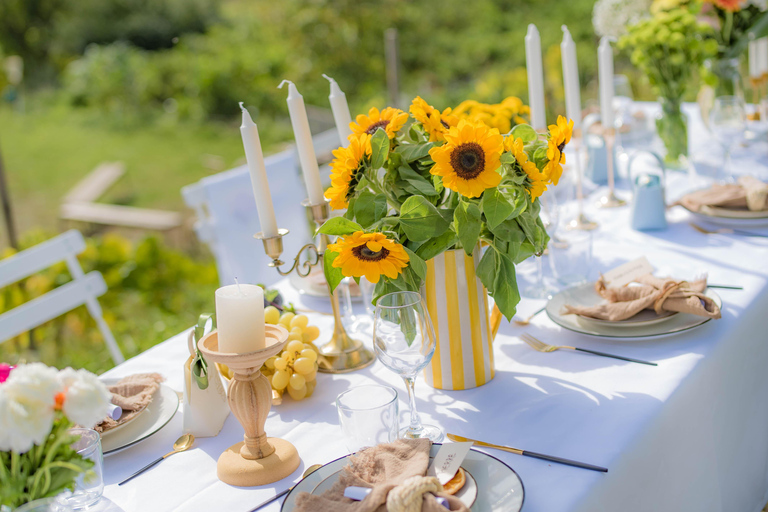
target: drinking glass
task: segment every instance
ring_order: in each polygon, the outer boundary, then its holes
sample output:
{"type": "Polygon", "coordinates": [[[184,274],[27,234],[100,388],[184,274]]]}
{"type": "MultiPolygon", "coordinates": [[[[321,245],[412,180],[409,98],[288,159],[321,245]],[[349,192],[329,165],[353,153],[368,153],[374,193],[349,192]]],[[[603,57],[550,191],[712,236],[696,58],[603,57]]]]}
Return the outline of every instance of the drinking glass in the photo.
{"type": "Polygon", "coordinates": [[[568,286],[585,282],[588,280],[592,262],[592,231],[567,231],[560,233],[557,239],[552,239],[548,246],[551,267],[553,274],[559,283],[568,286]]]}
{"type": "Polygon", "coordinates": [[[14,512],[68,512],[73,509],[66,503],[65,499],[60,497],[55,497],[38,499],[20,506],[14,512]]]}
{"type": "MultiPolygon", "coordinates": [[[[559,222],[559,210],[556,197],[553,191],[547,191],[539,198],[541,210],[540,211],[542,222],[550,238],[554,238],[559,222]]],[[[557,290],[544,281],[544,265],[543,261],[544,255],[536,256],[537,273],[535,283],[522,290],[525,297],[537,299],[546,299],[552,296],[557,290]]]]}
{"type": "Polygon", "coordinates": [[[350,389],[337,396],[336,403],[340,426],[344,437],[345,444],[351,453],[356,452],[363,448],[397,440],[399,423],[398,418],[398,396],[396,390],[388,386],[376,385],[362,385],[350,389]]]}
{"type": "Polygon", "coordinates": [[[730,168],[730,161],[732,148],[743,135],[746,129],[746,112],[745,107],[741,99],[735,96],[721,96],[716,98],[710,116],[710,128],[724,151],[723,169],[715,175],[722,181],[732,181],[732,174],[730,168]]]}
{"type": "Polygon", "coordinates": [[[75,510],[86,508],[98,501],[101,497],[104,489],[103,474],[103,456],[100,435],[94,429],[80,428],[73,428],[68,431],[78,439],[71,445],[74,450],[84,458],[93,462],[93,467],[78,476],[73,493],[66,498],[67,503],[75,510]]]}
{"type": "Polygon", "coordinates": [[[414,382],[417,373],[425,367],[434,355],[436,339],[433,327],[425,305],[419,293],[407,291],[389,293],[379,298],[376,304],[373,336],[374,348],[379,359],[386,367],[402,377],[408,390],[410,411],[410,426],[400,430],[400,437],[409,438],[429,438],[435,443],[443,440],[443,432],[436,426],[422,424],[416,409],[414,382]]]}

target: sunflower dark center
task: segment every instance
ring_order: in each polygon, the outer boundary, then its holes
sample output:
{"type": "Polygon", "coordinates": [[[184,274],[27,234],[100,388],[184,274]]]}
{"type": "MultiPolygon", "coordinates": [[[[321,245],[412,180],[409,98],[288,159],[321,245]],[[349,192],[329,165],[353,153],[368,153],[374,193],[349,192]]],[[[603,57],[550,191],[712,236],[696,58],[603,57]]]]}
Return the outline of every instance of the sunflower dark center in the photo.
{"type": "Polygon", "coordinates": [[[357,246],[352,249],[352,253],[360,260],[376,262],[385,259],[389,255],[390,251],[383,247],[377,252],[372,251],[368,248],[366,244],[362,244],[364,245],[357,246]]]}
{"type": "Polygon", "coordinates": [[[485,155],[481,146],[475,142],[466,142],[456,147],[452,152],[450,158],[451,165],[458,176],[463,179],[468,180],[476,178],[485,169],[485,155]]]}
{"type": "Polygon", "coordinates": [[[388,120],[381,120],[375,123],[372,123],[366,131],[367,134],[373,135],[375,134],[378,128],[380,128],[385,129],[387,125],[388,125],[390,121],[388,120]]]}
{"type": "Polygon", "coordinates": [[[562,142],[562,143],[558,145],[558,151],[562,153],[564,148],[565,148],[565,141],[562,142]]]}
{"type": "Polygon", "coordinates": [[[445,129],[449,129],[450,127],[446,122],[441,119],[441,123],[442,125],[445,129]]]}

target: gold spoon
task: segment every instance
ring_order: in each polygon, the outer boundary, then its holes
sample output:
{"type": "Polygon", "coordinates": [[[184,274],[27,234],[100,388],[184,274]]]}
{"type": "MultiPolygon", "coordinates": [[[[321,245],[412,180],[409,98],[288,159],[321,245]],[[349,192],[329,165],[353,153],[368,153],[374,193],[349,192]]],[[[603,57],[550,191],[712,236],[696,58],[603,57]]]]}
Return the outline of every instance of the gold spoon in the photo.
{"type": "MultiPolygon", "coordinates": [[[[276,500],[290,492],[298,483],[297,483],[273,497],[262,503],[255,508],[250,511],[255,512],[266,505],[276,500]]],[[[322,464],[315,464],[308,467],[303,474],[302,479],[306,478],[309,475],[322,467],[322,464]]]]}
{"type": "Polygon", "coordinates": [[[122,485],[131,480],[148,469],[157,464],[166,458],[174,454],[188,450],[193,445],[195,438],[193,434],[184,434],[176,440],[173,446],[174,450],[159,458],[142,468],[117,485],[122,485]]]}
{"type": "Polygon", "coordinates": [[[536,311],[532,314],[526,318],[522,320],[514,320],[515,325],[524,326],[529,325],[532,319],[537,315],[542,312],[546,309],[546,306],[536,311]]]}

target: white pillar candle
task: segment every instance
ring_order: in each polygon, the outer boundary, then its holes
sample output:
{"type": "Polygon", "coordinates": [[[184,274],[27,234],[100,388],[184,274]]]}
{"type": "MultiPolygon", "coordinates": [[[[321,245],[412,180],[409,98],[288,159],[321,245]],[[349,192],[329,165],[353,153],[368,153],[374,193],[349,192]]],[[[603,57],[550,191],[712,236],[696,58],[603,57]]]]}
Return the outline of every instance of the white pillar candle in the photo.
{"type": "Polygon", "coordinates": [[[757,44],[758,66],[759,76],[763,76],[768,74],[768,37],[764,37],[757,40],[757,44]]]}
{"type": "Polygon", "coordinates": [[[240,129],[245,152],[262,233],[266,238],[277,236],[278,230],[265,167],[263,157],[257,125],[253,121],[247,110],[240,101],[242,113],[242,123],[240,129]]]}
{"type": "Polygon", "coordinates": [[[614,88],[613,77],[614,73],[613,66],[613,50],[608,37],[604,35],[601,39],[598,50],[599,86],[601,113],[602,124],[604,128],[613,128],[614,124],[613,98],[614,94],[614,88]]]}
{"type": "Polygon", "coordinates": [[[566,105],[566,113],[567,117],[573,120],[575,130],[581,129],[582,116],[580,94],[580,84],[575,43],[566,25],[562,25],[563,39],[561,43],[561,57],[563,69],[565,99],[566,105]]]}
{"type": "Polygon", "coordinates": [[[350,127],[352,120],[345,94],[334,79],[324,74],[322,76],[326,78],[330,83],[330,92],[329,99],[333,115],[342,146],[346,148],[349,144],[348,136],[352,134],[350,127]]]}
{"type": "Polygon", "coordinates": [[[529,24],[527,34],[525,38],[526,64],[528,81],[529,103],[531,114],[532,127],[537,131],[546,130],[546,124],[542,59],[540,36],[537,27],[533,24],[529,24]]]}
{"type": "Polygon", "coordinates": [[[759,60],[759,44],[757,40],[753,40],[749,42],[748,49],[749,77],[753,79],[761,77],[761,72],[759,60]]]}
{"type": "Polygon", "coordinates": [[[238,284],[221,287],[215,291],[215,301],[218,338],[218,351],[225,353],[246,353],[265,348],[266,344],[265,338],[264,299],[263,289],[259,286],[247,284],[238,284]]]}
{"type": "Polygon", "coordinates": [[[298,154],[309,199],[311,204],[320,204],[325,201],[316,157],[312,141],[311,132],[302,95],[298,91],[293,82],[284,79],[279,86],[280,88],[287,83],[289,92],[287,101],[298,154]]]}

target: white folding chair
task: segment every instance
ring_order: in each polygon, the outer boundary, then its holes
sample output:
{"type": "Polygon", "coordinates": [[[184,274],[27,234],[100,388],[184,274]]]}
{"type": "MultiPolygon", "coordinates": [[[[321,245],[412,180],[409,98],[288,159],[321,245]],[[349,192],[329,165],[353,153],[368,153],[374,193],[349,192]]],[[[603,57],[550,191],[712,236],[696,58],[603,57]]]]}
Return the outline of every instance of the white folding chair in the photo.
{"type": "MultiPolygon", "coordinates": [[[[247,166],[237,168],[204,178],[198,182],[182,188],[182,194],[187,205],[194,210],[197,216],[195,231],[200,241],[208,245],[215,258],[221,285],[234,283],[234,278],[243,283],[262,283],[268,285],[281,279],[277,272],[267,266],[269,260],[260,241],[252,237],[261,230],[247,166]]],[[[300,202],[306,195],[304,183],[301,176],[296,152],[293,146],[284,151],[264,158],[278,226],[289,230],[290,234],[284,238],[284,262],[292,259],[303,245],[310,241],[313,229],[300,202]]],[[[313,140],[317,153],[326,152],[339,146],[338,132],[334,129],[316,135],[313,140]]]]}
{"type": "Polygon", "coordinates": [[[0,289],[47,268],[61,261],[65,261],[73,281],[67,283],[0,315],[0,344],[84,304],[96,322],[114,362],[118,364],[124,361],[124,357],[103,317],[102,311],[97,298],[107,292],[107,286],[101,274],[95,270],[85,275],[76,256],[85,250],[86,246],[82,234],[76,230],[70,230],[56,237],[0,261],[0,289]]]}

